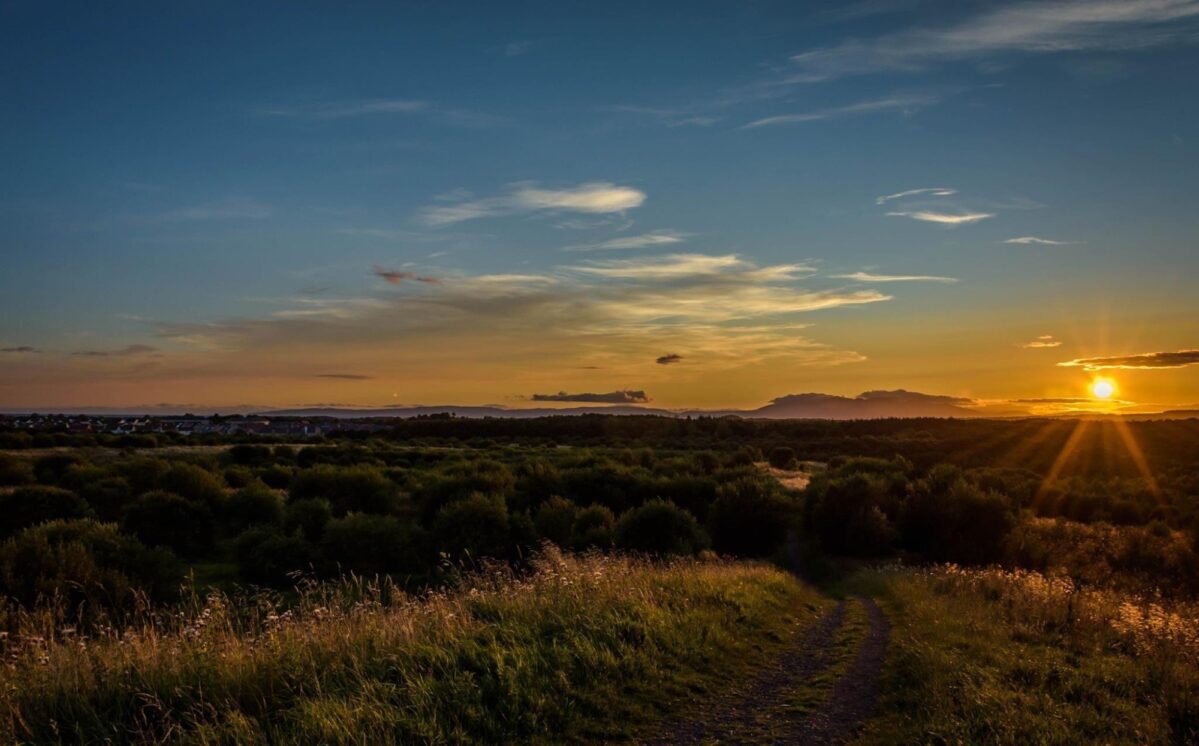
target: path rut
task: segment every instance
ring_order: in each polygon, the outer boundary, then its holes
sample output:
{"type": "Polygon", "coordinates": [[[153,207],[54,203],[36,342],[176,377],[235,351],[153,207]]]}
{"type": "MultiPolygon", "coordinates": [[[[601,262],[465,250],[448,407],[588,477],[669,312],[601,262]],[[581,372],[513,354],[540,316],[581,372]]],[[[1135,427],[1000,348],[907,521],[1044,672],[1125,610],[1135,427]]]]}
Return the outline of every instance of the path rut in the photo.
{"type": "Polygon", "coordinates": [[[857,598],[854,602],[862,604],[868,623],[868,630],[852,661],[836,681],[827,697],[808,713],[798,713],[787,701],[786,694],[816,677],[834,663],[837,634],[844,622],[847,601],[842,601],[820,618],[797,644],[760,673],[742,690],[729,692],[715,700],[700,715],[674,723],[662,738],[646,742],[654,744],[842,744],[851,739],[874,710],[879,691],[879,677],[890,632],[890,625],[883,611],[870,598],[857,598]]]}

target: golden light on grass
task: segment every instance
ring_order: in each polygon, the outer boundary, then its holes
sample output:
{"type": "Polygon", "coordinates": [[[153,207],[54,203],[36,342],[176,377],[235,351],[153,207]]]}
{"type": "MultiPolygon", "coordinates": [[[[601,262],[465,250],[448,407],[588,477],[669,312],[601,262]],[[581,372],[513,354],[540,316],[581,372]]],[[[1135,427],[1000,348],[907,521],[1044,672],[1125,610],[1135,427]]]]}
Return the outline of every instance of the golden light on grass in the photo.
{"type": "Polygon", "coordinates": [[[1116,387],[1115,382],[1107,378],[1096,378],[1090,385],[1090,391],[1093,397],[1099,400],[1109,400],[1116,392],[1116,387]]]}

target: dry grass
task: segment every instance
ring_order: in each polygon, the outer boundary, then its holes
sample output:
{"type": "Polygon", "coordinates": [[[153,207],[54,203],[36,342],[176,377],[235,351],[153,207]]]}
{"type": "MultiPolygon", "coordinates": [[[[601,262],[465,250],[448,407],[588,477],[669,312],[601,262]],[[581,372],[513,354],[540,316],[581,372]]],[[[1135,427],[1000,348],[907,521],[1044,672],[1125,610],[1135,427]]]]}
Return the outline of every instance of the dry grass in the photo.
{"type": "Polygon", "coordinates": [[[622,738],[687,699],[711,689],[769,655],[816,613],[820,598],[784,573],[760,564],[688,561],[660,564],[625,557],[569,556],[548,548],[525,576],[497,568],[465,577],[459,587],[417,598],[404,596],[387,585],[353,580],[304,588],[299,600],[285,606],[276,597],[257,596],[240,605],[220,593],[197,599],[171,614],[146,614],[139,624],[82,639],[53,625],[53,614],[23,618],[22,634],[7,641],[0,681],[0,742],[385,743],[552,742],[622,738]]]}
{"type": "Polygon", "coordinates": [[[893,568],[862,574],[857,583],[871,588],[885,600],[895,623],[885,680],[884,713],[863,740],[867,743],[921,742],[962,743],[1195,743],[1199,735],[1199,608],[1189,603],[1169,603],[1156,596],[1141,596],[1080,586],[1067,578],[1028,572],[946,566],[922,571],[893,568]]]}

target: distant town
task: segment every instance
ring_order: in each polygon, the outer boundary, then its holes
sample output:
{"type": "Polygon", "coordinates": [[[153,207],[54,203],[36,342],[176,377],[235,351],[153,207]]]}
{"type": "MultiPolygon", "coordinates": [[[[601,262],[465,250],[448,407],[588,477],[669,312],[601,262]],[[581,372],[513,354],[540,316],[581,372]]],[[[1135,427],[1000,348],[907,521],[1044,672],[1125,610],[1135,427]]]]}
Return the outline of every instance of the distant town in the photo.
{"type": "Polygon", "coordinates": [[[358,431],[369,432],[387,429],[387,425],[380,422],[372,423],[340,421],[333,418],[295,418],[287,417],[200,415],[162,416],[113,416],[77,414],[35,414],[25,415],[0,415],[0,430],[74,434],[113,435],[229,436],[246,435],[309,438],[322,436],[333,431],[358,431]]]}

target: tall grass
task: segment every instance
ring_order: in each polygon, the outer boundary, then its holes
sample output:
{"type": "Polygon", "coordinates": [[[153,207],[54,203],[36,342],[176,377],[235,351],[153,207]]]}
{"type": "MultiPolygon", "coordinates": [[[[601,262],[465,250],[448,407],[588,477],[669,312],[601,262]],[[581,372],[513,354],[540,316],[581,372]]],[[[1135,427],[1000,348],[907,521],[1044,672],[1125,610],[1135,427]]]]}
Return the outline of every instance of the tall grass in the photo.
{"type": "Polygon", "coordinates": [[[139,623],[86,637],[47,628],[51,616],[25,618],[21,633],[8,640],[0,682],[0,742],[382,743],[559,742],[623,737],[691,696],[710,689],[767,656],[818,613],[820,598],[784,573],[761,564],[689,561],[665,563],[597,554],[571,557],[549,548],[534,559],[532,572],[520,575],[498,567],[470,574],[456,588],[409,598],[385,584],[349,579],[339,584],[307,586],[288,605],[267,594],[242,603],[220,593],[196,599],[169,614],[147,614],[139,623]]]}
{"type": "Polygon", "coordinates": [[[884,713],[862,740],[866,743],[924,742],[963,743],[1199,743],[1199,605],[1078,585],[1070,579],[1033,572],[944,566],[926,570],[891,568],[863,574],[857,583],[871,588],[885,600],[895,621],[883,700],[884,713]]]}

